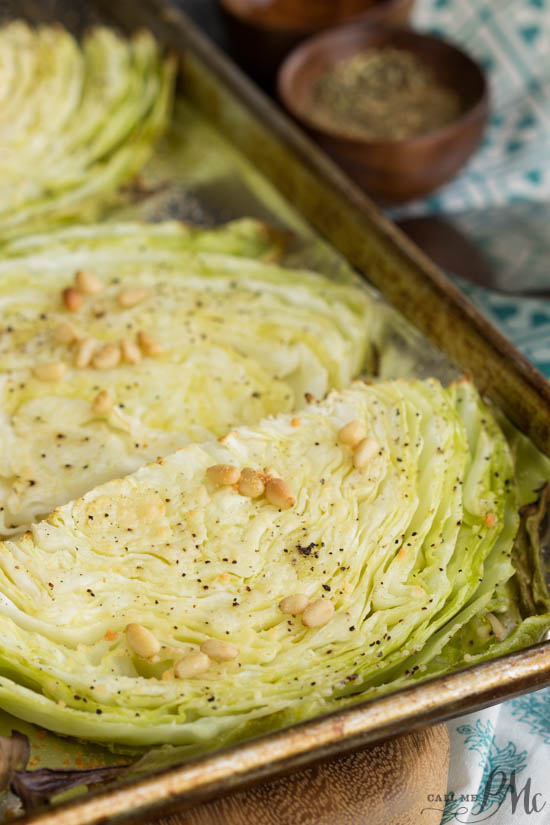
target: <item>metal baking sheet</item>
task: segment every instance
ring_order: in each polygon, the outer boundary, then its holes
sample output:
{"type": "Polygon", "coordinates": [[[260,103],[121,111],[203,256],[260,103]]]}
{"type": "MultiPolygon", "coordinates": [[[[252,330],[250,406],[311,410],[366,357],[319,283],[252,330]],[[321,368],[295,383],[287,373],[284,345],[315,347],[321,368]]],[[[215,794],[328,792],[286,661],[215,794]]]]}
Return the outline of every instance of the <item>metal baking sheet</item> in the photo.
{"type": "MultiPolygon", "coordinates": [[[[0,2],[0,13],[50,21],[57,18],[78,32],[105,15],[127,29],[145,25],[181,56],[181,85],[174,126],[142,176],[142,196],[119,209],[112,217],[179,218],[205,224],[249,214],[269,221],[293,236],[284,263],[311,266],[336,279],[362,278],[373,297],[396,310],[385,309],[388,329],[379,369],[383,375],[435,375],[446,381],[467,368],[479,386],[546,452],[550,453],[550,384],[475,309],[374,207],[371,202],[282,115],[191,23],[166,0],[125,0],[75,3],[58,0],[0,2]]],[[[58,801],[48,809],[17,821],[47,825],[86,825],[143,821],[290,771],[310,763],[424,725],[452,717],[550,683],[550,642],[433,680],[176,766],[109,789],[58,801]]],[[[86,767],[121,761],[121,757],[102,748],[60,738],[0,715],[0,733],[13,726],[29,735],[33,746],[31,767],[86,767]]]]}

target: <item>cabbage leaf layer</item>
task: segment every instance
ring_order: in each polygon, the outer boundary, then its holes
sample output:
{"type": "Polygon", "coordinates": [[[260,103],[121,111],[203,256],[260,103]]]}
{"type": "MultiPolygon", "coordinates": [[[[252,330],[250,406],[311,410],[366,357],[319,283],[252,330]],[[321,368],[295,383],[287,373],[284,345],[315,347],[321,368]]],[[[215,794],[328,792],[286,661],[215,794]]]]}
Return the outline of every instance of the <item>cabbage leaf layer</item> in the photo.
{"type": "Polygon", "coordinates": [[[72,220],[92,220],[100,216],[108,205],[112,204],[121,185],[131,180],[150,158],[155,144],[169,122],[172,106],[175,64],[172,58],[164,58],[151,34],[143,30],[127,40],[106,27],[97,27],[84,37],[82,45],[61,26],[44,26],[34,30],[21,20],[0,27],[0,241],[72,220]]]}
{"type": "Polygon", "coordinates": [[[344,387],[371,364],[371,340],[380,314],[361,288],[337,284],[316,273],[286,270],[265,262],[281,252],[278,236],[255,220],[239,220],[214,230],[192,229],[176,222],[73,227],[45,236],[21,238],[6,247],[0,269],[0,535],[14,534],[59,505],[112,478],[132,472],[146,462],[171,452],[189,441],[219,436],[238,425],[255,423],[267,415],[302,407],[310,397],[323,397],[332,387],[344,387]],[[99,369],[93,357],[85,368],[77,366],[82,341],[90,338],[97,354],[105,346],[130,341],[135,349],[140,332],[152,337],[163,349],[154,359],[142,351],[136,364],[123,360],[109,369],[99,369]],[[62,297],[80,269],[99,279],[100,291],[83,295],[79,311],[69,312],[62,297]],[[65,372],[59,380],[42,380],[40,368],[55,363],[65,372]],[[97,412],[93,403],[100,392],[108,393],[112,406],[108,412],[97,412]],[[129,290],[129,305],[119,302],[129,290]]]}
{"type": "Polygon", "coordinates": [[[191,444],[123,479],[115,479],[60,508],[18,540],[3,543],[0,554],[0,705],[12,714],[64,734],[124,745],[178,744],[189,754],[293,722],[444,670],[537,641],[550,623],[548,597],[539,593],[539,615],[522,616],[514,583],[513,549],[519,526],[519,497],[512,454],[504,434],[471,385],[465,380],[444,389],[436,380],[358,383],[294,414],[283,414],[201,444],[191,444]],[[221,463],[281,475],[296,499],[292,507],[281,509],[264,496],[249,498],[233,487],[214,484],[206,470],[221,463]],[[231,644],[238,652],[230,661],[212,660],[206,673],[177,679],[177,664],[210,639],[231,644]],[[307,626],[303,617],[281,612],[280,601],[295,594],[332,603],[334,611],[320,626],[307,626]],[[356,469],[352,450],[338,438],[342,426],[356,420],[376,444],[365,467],[356,469]],[[135,622],[153,634],[161,647],[154,655],[141,658],[127,642],[126,627],[135,622]]]}

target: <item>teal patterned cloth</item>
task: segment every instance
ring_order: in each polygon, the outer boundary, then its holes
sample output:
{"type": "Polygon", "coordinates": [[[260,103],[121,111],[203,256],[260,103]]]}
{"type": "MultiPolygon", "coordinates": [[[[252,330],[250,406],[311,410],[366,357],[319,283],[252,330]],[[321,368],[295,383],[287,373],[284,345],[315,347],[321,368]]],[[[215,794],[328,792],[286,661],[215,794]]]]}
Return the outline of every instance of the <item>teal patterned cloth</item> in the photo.
{"type": "MultiPolygon", "coordinates": [[[[527,357],[550,379],[550,299],[510,297],[504,294],[484,289],[457,279],[453,279],[476,305],[513,343],[527,357]]],[[[547,284],[550,292],[550,258],[549,256],[547,284]]]]}
{"type": "Polygon", "coordinates": [[[449,724],[451,743],[450,775],[447,794],[441,797],[427,792],[424,813],[434,809],[442,812],[441,823],[481,823],[489,822],[500,825],[547,825],[550,821],[550,690],[542,690],[510,701],[484,711],[464,717],[449,724]]]}
{"type": "Polygon", "coordinates": [[[394,212],[396,218],[443,212],[451,216],[455,225],[480,247],[498,273],[499,284],[504,288],[513,289],[520,281],[524,287],[548,286],[548,262],[550,258],[550,58],[550,0],[416,0],[414,23],[420,29],[446,37],[462,46],[486,68],[489,80],[492,113],[482,144],[465,169],[452,181],[424,200],[410,203],[394,212]]]}
{"type": "MultiPolygon", "coordinates": [[[[407,206],[405,214],[451,213],[458,226],[480,245],[498,273],[504,288],[550,286],[550,0],[417,0],[414,25],[457,41],[482,62],[490,76],[493,112],[483,145],[464,171],[452,182],[427,199],[407,206]]],[[[427,790],[426,807],[443,811],[442,824],[490,822],[499,825],[550,825],[550,687],[451,722],[451,766],[447,799],[433,799],[427,790]]],[[[458,285],[505,335],[550,378],[550,300],[519,298],[488,290],[457,280],[458,285]]]]}
{"type": "Polygon", "coordinates": [[[492,105],[492,114],[489,127],[481,147],[462,174],[430,198],[416,205],[415,212],[437,211],[454,212],[505,205],[518,200],[550,202],[550,0],[416,0],[414,20],[415,27],[452,39],[478,59],[488,72],[492,105]]]}

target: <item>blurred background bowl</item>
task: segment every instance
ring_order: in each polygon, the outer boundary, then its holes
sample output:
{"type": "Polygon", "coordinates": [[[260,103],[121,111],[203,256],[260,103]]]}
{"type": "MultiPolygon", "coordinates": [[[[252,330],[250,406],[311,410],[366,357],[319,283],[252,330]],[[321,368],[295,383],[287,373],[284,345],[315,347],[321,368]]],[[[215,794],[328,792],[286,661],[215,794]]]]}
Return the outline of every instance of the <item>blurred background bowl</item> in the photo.
{"type": "Polygon", "coordinates": [[[219,0],[224,16],[226,27],[237,59],[248,72],[264,86],[269,86],[275,78],[279,66],[286,55],[301,41],[322,29],[355,19],[396,24],[407,24],[415,0],[219,0]]]}
{"type": "Polygon", "coordinates": [[[292,115],[301,122],[323,148],[379,203],[387,205],[400,203],[428,194],[456,175],[478,146],[487,123],[489,110],[488,89],[485,74],[479,65],[459,48],[442,39],[416,33],[408,29],[371,24],[361,21],[324,32],[303,42],[289,54],[281,67],[278,78],[279,96],[292,115]],[[338,62],[364,51],[388,47],[404,50],[415,55],[422,64],[431,70],[438,83],[456,91],[460,99],[461,113],[451,123],[421,135],[400,140],[366,140],[338,133],[337,128],[329,130],[314,120],[314,92],[319,79],[338,62]]]}

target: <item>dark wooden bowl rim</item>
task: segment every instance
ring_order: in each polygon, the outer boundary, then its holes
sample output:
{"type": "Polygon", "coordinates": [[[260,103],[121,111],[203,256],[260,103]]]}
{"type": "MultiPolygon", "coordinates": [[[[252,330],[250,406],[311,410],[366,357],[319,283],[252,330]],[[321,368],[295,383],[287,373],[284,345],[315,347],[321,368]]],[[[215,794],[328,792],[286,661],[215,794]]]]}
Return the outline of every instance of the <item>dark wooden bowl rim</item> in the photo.
{"type": "MultiPolygon", "coordinates": [[[[230,0],[218,0],[226,13],[232,15],[239,20],[265,32],[276,32],[306,36],[318,31],[332,30],[335,26],[344,27],[355,21],[368,21],[370,15],[377,18],[381,16],[402,4],[405,0],[374,0],[371,6],[354,14],[340,24],[336,23],[311,26],[294,26],[268,22],[237,9],[230,0]]],[[[298,4],[300,0],[295,0],[298,4]]]]}

